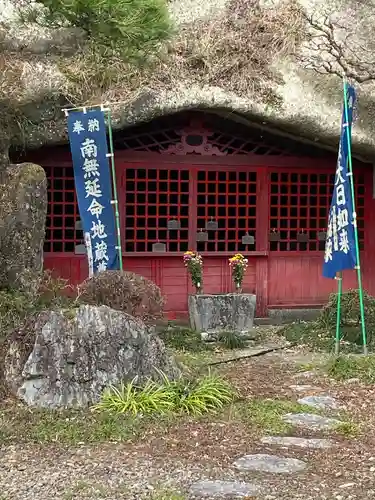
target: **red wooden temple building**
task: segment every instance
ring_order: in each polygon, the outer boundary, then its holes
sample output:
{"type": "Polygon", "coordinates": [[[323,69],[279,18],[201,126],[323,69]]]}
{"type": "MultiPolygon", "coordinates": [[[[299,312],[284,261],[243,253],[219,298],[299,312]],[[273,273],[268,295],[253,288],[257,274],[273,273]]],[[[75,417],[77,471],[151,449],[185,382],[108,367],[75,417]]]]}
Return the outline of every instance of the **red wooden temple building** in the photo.
{"type": "MultiPolygon", "coordinates": [[[[204,292],[221,293],[233,290],[227,258],[239,251],[249,258],[249,265],[243,288],[245,292],[255,292],[257,296],[257,316],[267,316],[268,309],[283,308],[306,308],[321,306],[336,287],[336,282],[322,277],[325,231],[337,159],[334,153],[254,125],[245,124],[235,116],[196,111],[169,116],[115,133],[115,155],[122,239],[124,269],[133,271],[149,278],[159,285],[167,300],[166,311],[169,318],[187,316],[187,295],[193,291],[182,261],[183,251],[197,249],[204,256],[204,292]]],[[[83,236],[79,226],[79,218],[69,145],[45,148],[24,154],[20,161],[30,160],[41,164],[47,172],[49,202],[45,246],[45,266],[76,284],[85,279],[88,271],[86,258],[82,251],[83,236]]],[[[373,173],[371,164],[355,162],[354,166],[364,288],[375,295],[375,201],[373,197],[373,173]]],[[[354,271],[344,272],[344,288],[357,286],[354,271]]]]}

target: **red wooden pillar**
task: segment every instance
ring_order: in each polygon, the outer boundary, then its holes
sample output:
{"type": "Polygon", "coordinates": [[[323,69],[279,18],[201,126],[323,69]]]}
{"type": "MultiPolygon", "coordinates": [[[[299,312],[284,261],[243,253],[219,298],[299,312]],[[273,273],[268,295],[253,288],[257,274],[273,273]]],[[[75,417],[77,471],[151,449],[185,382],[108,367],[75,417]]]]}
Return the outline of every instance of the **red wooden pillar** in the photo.
{"type": "Polygon", "coordinates": [[[196,244],[197,222],[197,169],[192,167],[189,170],[189,196],[190,200],[189,207],[188,237],[188,246],[189,250],[196,251],[197,243],[196,244]]]}
{"type": "MultiPolygon", "coordinates": [[[[266,167],[258,168],[257,177],[257,199],[256,222],[256,251],[268,252],[269,216],[269,173],[266,167]]],[[[256,262],[256,285],[257,307],[256,315],[260,317],[267,317],[268,295],[268,256],[259,256],[256,262]]]]}
{"type": "MultiPolygon", "coordinates": [[[[361,252],[361,268],[363,280],[363,285],[365,290],[372,295],[375,295],[375,261],[374,257],[375,253],[375,199],[374,195],[375,185],[374,181],[375,171],[375,165],[372,170],[371,167],[367,167],[364,173],[364,187],[365,191],[364,208],[362,209],[364,217],[364,251],[361,252]]],[[[358,219],[362,215],[357,198],[357,205],[356,210],[358,219]]],[[[355,184],[358,177],[358,171],[354,170],[354,180],[355,184]]]]}

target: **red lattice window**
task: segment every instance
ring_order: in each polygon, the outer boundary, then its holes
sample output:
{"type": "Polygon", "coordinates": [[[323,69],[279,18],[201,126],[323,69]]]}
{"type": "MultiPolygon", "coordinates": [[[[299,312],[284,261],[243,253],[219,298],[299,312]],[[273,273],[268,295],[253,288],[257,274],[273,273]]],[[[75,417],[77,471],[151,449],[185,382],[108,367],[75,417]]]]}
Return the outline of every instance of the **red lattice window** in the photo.
{"type": "Polygon", "coordinates": [[[201,252],[206,251],[230,252],[254,250],[254,246],[256,234],[256,172],[244,172],[234,171],[198,171],[197,192],[197,220],[198,236],[200,232],[206,234],[207,241],[197,241],[197,250],[201,252]],[[254,243],[243,243],[243,236],[250,236],[254,237],[254,243]]]}
{"type": "Polygon", "coordinates": [[[45,167],[48,184],[48,206],[46,224],[46,234],[44,248],[44,252],[74,252],[76,245],[82,243],[83,236],[81,231],[76,230],[76,221],[79,220],[79,213],[76,198],[73,167],[45,167]]]}
{"type": "MultiPolygon", "coordinates": [[[[309,251],[324,250],[325,242],[324,232],[326,231],[329,210],[333,189],[334,175],[323,173],[319,174],[274,172],[271,174],[270,197],[270,250],[279,251],[309,251]]],[[[356,186],[356,208],[358,220],[360,247],[363,248],[364,232],[364,178],[363,173],[355,176],[356,186]]]]}
{"type": "Polygon", "coordinates": [[[154,243],[164,244],[165,248],[158,251],[181,252],[188,250],[189,185],[189,170],[125,169],[125,191],[124,195],[125,203],[125,252],[150,252],[155,251],[154,243]],[[178,224],[178,228],[168,226],[172,224],[178,224]]]}

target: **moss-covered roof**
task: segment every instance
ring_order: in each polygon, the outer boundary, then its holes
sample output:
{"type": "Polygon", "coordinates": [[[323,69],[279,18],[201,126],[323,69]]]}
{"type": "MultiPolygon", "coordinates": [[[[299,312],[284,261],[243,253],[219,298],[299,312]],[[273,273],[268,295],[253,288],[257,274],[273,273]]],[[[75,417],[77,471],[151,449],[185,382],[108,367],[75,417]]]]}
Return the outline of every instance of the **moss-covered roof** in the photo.
{"type": "MultiPolygon", "coordinates": [[[[76,50],[85,41],[84,33],[78,29],[42,30],[30,24],[19,29],[12,7],[13,0],[0,0],[0,20],[2,19],[0,63],[4,70],[0,79],[0,123],[3,141],[27,147],[66,141],[65,118],[62,110],[64,106],[112,102],[115,127],[124,127],[177,111],[202,107],[233,111],[251,121],[261,123],[319,143],[336,147],[338,140],[342,87],[338,76],[320,75],[303,67],[291,54],[301,47],[307,35],[307,28],[300,16],[300,6],[296,0],[279,0],[277,7],[270,7],[267,1],[242,0],[172,0],[170,10],[178,29],[174,39],[151,67],[135,69],[118,60],[94,59],[95,55],[76,50]]],[[[375,150],[375,127],[374,84],[358,85],[359,95],[358,117],[354,129],[354,146],[356,154],[371,158],[375,150]]],[[[309,0],[309,9],[322,8],[327,4],[326,0],[309,0]]],[[[345,17],[346,7],[342,5],[341,12],[345,17]]]]}

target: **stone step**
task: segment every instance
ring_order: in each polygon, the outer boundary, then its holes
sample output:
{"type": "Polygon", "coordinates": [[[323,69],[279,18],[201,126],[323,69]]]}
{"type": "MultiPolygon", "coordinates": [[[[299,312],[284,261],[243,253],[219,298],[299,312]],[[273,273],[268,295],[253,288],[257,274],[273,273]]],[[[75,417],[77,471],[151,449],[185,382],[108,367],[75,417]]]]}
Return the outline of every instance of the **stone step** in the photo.
{"type": "Polygon", "coordinates": [[[319,409],[326,410],[333,410],[338,409],[339,406],[337,402],[333,397],[325,395],[321,395],[317,396],[311,395],[313,396],[307,396],[300,399],[298,401],[299,404],[308,406],[319,409]]]}
{"type": "Polygon", "coordinates": [[[340,420],[332,418],[324,417],[319,415],[307,413],[300,413],[296,414],[290,413],[283,416],[282,419],[286,422],[293,425],[302,427],[313,430],[323,430],[332,429],[339,424],[342,423],[340,420]]]}
{"type": "Polygon", "coordinates": [[[275,473],[287,474],[301,471],[306,468],[307,464],[303,461],[298,459],[275,456],[276,455],[260,454],[254,454],[252,455],[246,455],[235,461],[233,465],[238,469],[242,471],[253,471],[275,473]]]}
{"type": "Polygon", "coordinates": [[[267,436],[261,439],[261,444],[273,445],[285,447],[296,447],[312,449],[326,449],[335,446],[335,442],[331,440],[327,439],[304,438],[298,437],[267,436]]]}
{"type": "Polygon", "coordinates": [[[197,498],[223,498],[227,497],[231,499],[244,498],[254,498],[254,496],[261,493],[261,490],[259,486],[254,484],[240,481],[209,480],[208,480],[200,480],[190,486],[190,494],[197,498]]]}

